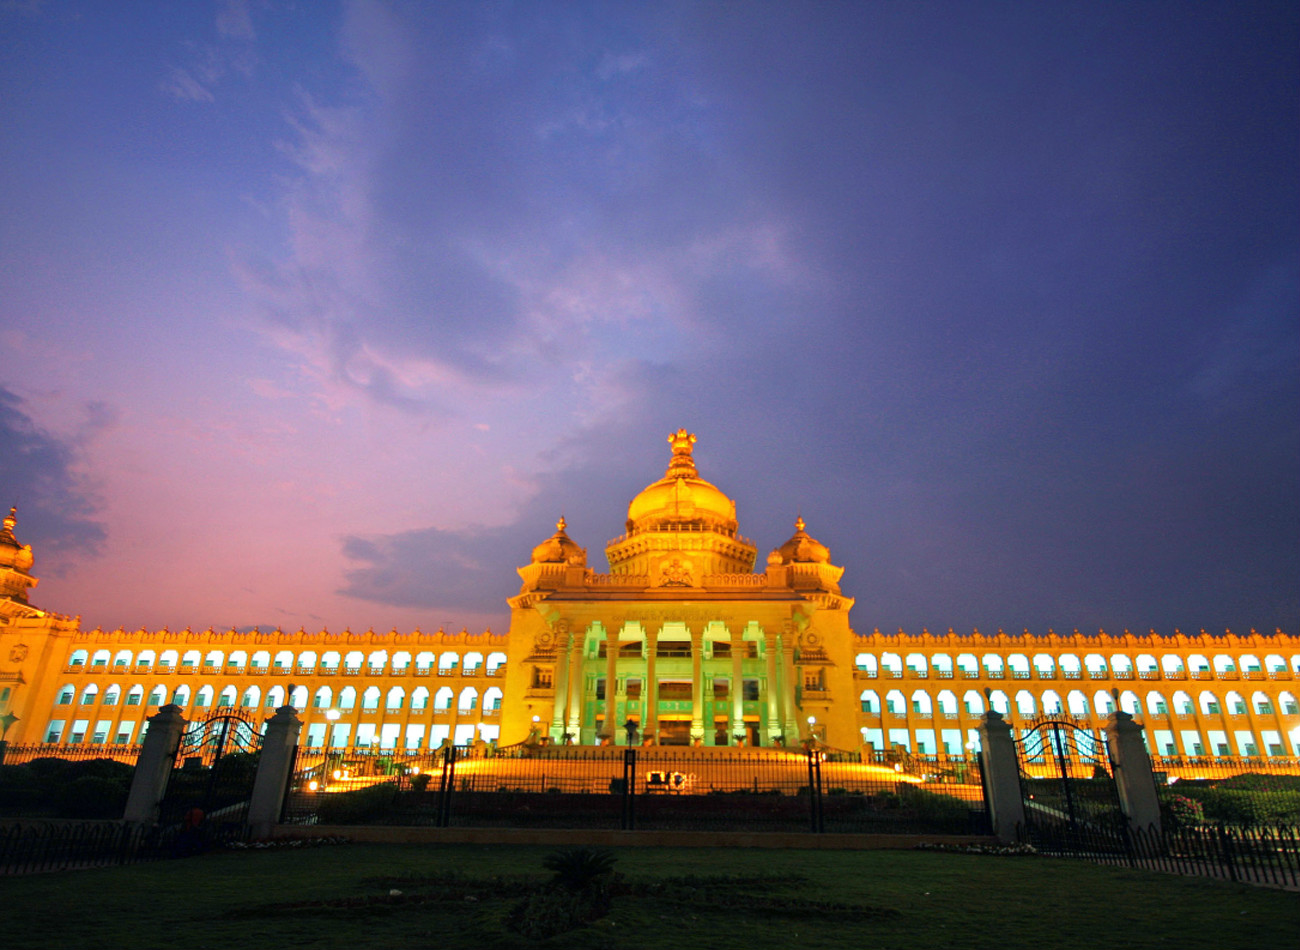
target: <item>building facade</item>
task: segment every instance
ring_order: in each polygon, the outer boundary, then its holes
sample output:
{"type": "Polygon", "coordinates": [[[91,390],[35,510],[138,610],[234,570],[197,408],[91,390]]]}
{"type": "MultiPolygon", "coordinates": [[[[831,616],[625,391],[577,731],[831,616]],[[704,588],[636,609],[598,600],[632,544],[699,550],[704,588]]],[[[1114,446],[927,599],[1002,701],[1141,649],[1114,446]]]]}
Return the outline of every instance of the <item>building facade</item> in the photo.
{"type": "Polygon", "coordinates": [[[786,746],[812,738],[838,748],[903,749],[921,755],[960,754],[977,742],[977,719],[990,706],[1021,727],[1044,715],[1067,716],[1096,729],[1117,706],[1137,716],[1155,755],[1283,758],[1300,755],[1300,639],[1287,634],[1005,635],[855,633],[848,616],[855,602],[838,588],[843,571],[801,522],[756,572],[757,548],[739,532],[734,502],[696,471],[691,434],[671,435],[668,471],[631,499],[624,532],[605,545],[609,572],[594,571],[562,520],[522,568],[507,633],[398,632],[93,630],[30,604],[32,550],[15,539],[16,514],[12,509],[0,534],[0,717],[13,744],[120,747],[137,743],[158,705],[173,701],[193,720],[228,707],[264,717],[287,702],[299,709],[308,747],[422,750],[450,742],[644,743],[714,746],[786,746]]]}

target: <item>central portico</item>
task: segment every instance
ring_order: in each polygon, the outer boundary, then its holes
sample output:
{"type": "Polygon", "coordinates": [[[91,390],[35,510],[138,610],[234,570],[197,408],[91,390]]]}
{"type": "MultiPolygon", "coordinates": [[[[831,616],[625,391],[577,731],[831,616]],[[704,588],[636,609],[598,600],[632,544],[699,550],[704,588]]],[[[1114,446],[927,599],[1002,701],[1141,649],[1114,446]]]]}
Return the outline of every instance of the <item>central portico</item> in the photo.
{"type": "Polygon", "coordinates": [[[734,501],[698,474],[693,455],[696,437],[681,429],[669,437],[672,453],[666,473],[631,499],[624,533],[607,544],[608,575],[588,568],[586,550],[569,538],[562,518],[553,535],[535,548],[529,565],[520,568],[521,592],[511,600],[510,668],[501,741],[506,744],[542,737],[556,743],[643,743],[714,746],[794,744],[813,735],[835,746],[850,747],[860,740],[847,725],[837,727],[828,714],[834,696],[842,702],[852,695],[851,639],[847,616],[853,601],[839,593],[840,568],[830,564],[828,549],[806,533],[801,519],[792,538],[768,556],[765,572],[754,573],[757,547],[739,533],[734,501]]]}

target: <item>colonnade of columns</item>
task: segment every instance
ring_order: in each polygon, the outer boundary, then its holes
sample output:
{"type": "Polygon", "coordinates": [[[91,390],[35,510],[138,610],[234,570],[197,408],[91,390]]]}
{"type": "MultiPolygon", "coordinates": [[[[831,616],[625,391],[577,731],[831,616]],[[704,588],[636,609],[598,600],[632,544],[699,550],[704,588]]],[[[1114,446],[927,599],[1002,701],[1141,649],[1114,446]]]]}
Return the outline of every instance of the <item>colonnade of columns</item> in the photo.
{"type": "MultiPolygon", "coordinates": [[[[706,720],[706,685],[725,668],[729,681],[727,701],[730,735],[746,730],[744,694],[746,647],[745,633],[757,625],[738,626],[714,623],[635,623],[632,639],[642,641],[642,653],[635,657],[620,656],[626,624],[599,624],[604,633],[605,658],[602,667],[589,668],[586,647],[589,632],[595,624],[581,629],[565,620],[555,623],[556,641],[555,694],[550,726],[552,741],[581,741],[588,673],[600,671],[604,676],[603,715],[595,739],[613,743],[618,736],[617,708],[629,674],[642,679],[640,731],[649,738],[660,735],[660,646],[666,642],[682,643],[682,628],[689,638],[691,695],[689,736],[692,744],[705,744],[712,724],[706,720]],[[726,667],[705,658],[706,642],[730,644],[730,662],[726,667]],[[721,628],[726,637],[707,636],[721,628]]],[[[764,744],[773,744],[781,736],[788,745],[804,737],[797,697],[793,631],[756,628],[763,644],[763,668],[750,670],[750,678],[758,681],[764,744]]]]}

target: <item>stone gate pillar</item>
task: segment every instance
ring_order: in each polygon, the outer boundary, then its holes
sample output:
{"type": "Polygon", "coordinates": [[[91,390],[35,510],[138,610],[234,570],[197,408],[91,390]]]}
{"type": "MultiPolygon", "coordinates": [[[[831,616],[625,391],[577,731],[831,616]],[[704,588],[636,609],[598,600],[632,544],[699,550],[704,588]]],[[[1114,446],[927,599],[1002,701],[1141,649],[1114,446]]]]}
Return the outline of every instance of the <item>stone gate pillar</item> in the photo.
{"type": "Polygon", "coordinates": [[[160,707],[157,713],[148,719],[148,728],[136,765],[123,817],[124,821],[155,825],[158,819],[159,808],[174,766],[181,736],[187,724],[179,705],[169,704],[160,707]]]}
{"type": "Polygon", "coordinates": [[[1143,740],[1143,728],[1135,722],[1131,714],[1118,709],[1109,717],[1105,729],[1112,757],[1117,791],[1122,808],[1132,828],[1159,832],[1161,828],[1159,802],[1150,758],[1143,740]]]}
{"type": "Polygon", "coordinates": [[[990,708],[980,719],[979,733],[981,740],[984,782],[991,826],[994,834],[1000,841],[1013,842],[1017,839],[1018,828],[1024,825],[1025,817],[1016,750],[1010,727],[998,712],[990,708]]]}
{"type": "Polygon", "coordinates": [[[615,743],[617,723],[615,722],[616,704],[617,664],[620,647],[620,628],[612,625],[606,628],[606,666],[604,712],[604,718],[597,739],[609,739],[611,744],[615,743]]]}
{"type": "Polygon", "coordinates": [[[250,800],[247,820],[252,836],[260,838],[269,837],[279,821],[302,724],[293,705],[285,705],[276,710],[275,714],[267,723],[250,800]]]}

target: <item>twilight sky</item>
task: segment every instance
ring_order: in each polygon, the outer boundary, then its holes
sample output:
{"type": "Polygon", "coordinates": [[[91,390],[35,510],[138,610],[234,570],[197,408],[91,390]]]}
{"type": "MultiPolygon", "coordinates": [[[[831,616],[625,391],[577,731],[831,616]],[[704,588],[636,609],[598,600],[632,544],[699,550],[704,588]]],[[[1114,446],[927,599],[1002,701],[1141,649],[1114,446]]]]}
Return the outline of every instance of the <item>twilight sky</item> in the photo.
{"type": "Polygon", "coordinates": [[[737,500],[741,530],[765,553],[788,538],[797,512],[844,567],[857,630],[1273,630],[1300,632],[1300,20],[1295,3],[503,3],[0,0],[0,503],[19,505],[18,537],[36,548],[37,604],[100,625],[504,629],[515,571],[562,513],[597,570],[634,494],[665,470],[671,429],[695,431],[700,472],[737,500]]]}

